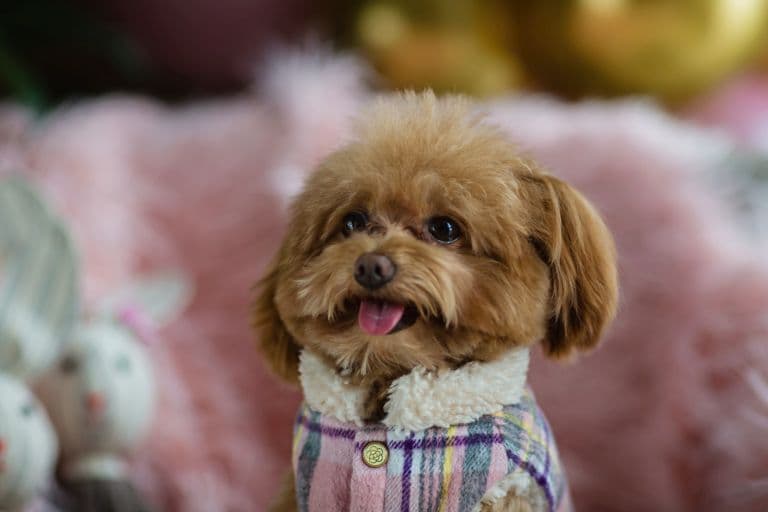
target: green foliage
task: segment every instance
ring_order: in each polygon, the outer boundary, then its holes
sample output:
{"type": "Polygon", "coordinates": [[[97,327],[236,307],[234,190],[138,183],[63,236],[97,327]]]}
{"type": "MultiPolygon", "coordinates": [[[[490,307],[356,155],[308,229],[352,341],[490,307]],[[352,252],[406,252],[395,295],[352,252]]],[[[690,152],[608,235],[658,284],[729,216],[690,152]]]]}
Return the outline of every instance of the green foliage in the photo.
{"type": "Polygon", "coordinates": [[[42,111],[59,101],[75,94],[100,92],[106,83],[118,79],[122,82],[134,81],[145,72],[140,54],[130,40],[81,5],[63,0],[1,0],[0,5],[0,93],[25,104],[38,111],[42,111]]]}

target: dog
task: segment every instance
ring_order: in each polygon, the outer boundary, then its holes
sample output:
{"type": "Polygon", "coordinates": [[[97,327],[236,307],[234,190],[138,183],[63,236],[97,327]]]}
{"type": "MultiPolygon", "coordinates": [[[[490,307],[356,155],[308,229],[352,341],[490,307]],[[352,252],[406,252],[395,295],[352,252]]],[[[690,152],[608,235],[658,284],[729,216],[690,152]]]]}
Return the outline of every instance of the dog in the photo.
{"type": "Polygon", "coordinates": [[[259,285],[252,318],[264,356],[279,376],[303,386],[305,401],[297,417],[294,433],[293,471],[272,509],[278,511],[471,511],[570,510],[566,480],[549,427],[526,384],[529,348],[540,342],[546,355],[562,359],[595,346],[616,312],[618,288],[614,241],[598,213],[580,193],[521,155],[504,133],[473,112],[471,101],[460,97],[439,98],[428,91],[401,93],[380,98],[357,120],[354,139],[326,158],[308,178],[301,194],[293,201],[288,232],[277,255],[259,285]]]}

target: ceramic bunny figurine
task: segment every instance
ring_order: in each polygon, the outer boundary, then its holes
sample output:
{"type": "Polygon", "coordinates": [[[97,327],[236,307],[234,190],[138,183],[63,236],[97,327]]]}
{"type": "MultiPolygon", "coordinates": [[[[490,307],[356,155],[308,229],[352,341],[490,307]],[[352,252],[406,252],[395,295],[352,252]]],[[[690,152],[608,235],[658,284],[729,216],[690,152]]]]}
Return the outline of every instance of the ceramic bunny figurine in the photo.
{"type": "Polygon", "coordinates": [[[108,512],[113,510],[128,512],[149,510],[129,481],[124,457],[141,441],[151,423],[155,396],[152,369],[144,345],[153,341],[155,326],[167,321],[172,314],[179,311],[187,296],[187,287],[183,280],[172,276],[144,281],[107,301],[96,315],[78,328],[58,363],[43,376],[39,385],[39,394],[48,410],[59,437],[61,452],[60,480],[70,502],[57,503],[62,509],[83,512],[91,511],[108,512]]]}
{"type": "Polygon", "coordinates": [[[57,443],[55,435],[44,409],[24,383],[8,375],[0,374],[0,510],[7,512],[23,511],[49,484],[57,451],[57,443]]]}
{"type": "Polygon", "coordinates": [[[58,357],[63,341],[68,338],[78,313],[79,303],[76,256],[66,228],[48,209],[31,187],[17,176],[0,180],[0,510],[22,510],[33,506],[38,510],[49,508],[39,495],[53,480],[53,469],[57,453],[57,440],[47,415],[27,386],[58,357]]]}

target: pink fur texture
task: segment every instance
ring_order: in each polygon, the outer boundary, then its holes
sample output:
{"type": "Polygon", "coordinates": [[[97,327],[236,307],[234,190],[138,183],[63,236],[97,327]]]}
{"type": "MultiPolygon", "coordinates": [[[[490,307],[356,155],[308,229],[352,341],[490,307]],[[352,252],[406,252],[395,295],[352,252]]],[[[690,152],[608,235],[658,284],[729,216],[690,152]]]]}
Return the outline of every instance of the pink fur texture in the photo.
{"type": "Polygon", "coordinates": [[[730,133],[740,142],[765,152],[768,151],[768,76],[764,73],[740,76],[721,87],[699,99],[686,109],[685,115],[692,120],[703,125],[726,130],[730,133]]]}
{"type": "MultiPolygon", "coordinates": [[[[86,295],[92,302],[137,273],[154,268],[181,267],[195,282],[197,297],[183,318],[164,331],[165,342],[152,347],[161,393],[161,409],[152,435],[135,460],[136,480],[163,509],[171,511],[262,511],[288,465],[291,422],[299,396],[269,375],[256,354],[248,323],[250,289],[275,249],[283,227],[286,200],[312,165],[343,139],[349,116],[371,95],[362,84],[360,67],[350,60],[279,55],[255,91],[241,97],[171,109],[145,99],[112,97],[70,106],[38,122],[13,106],[0,109],[0,172],[24,169],[42,186],[60,212],[71,222],[84,261],[86,295]]],[[[621,313],[602,349],[571,366],[536,360],[533,371],[534,388],[552,421],[572,483],[577,508],[587,511],[765,510],[768,506],[768,457],[768,407],[760,399],[768,369],[764,347],[768,324],[768,276],[758,264],[761,256],[728,219],[728,211],[702,177],[707,169],[719,165],[731,148],[727,140],[674,121],[644,103],[565,104],[543,98],[509,98],[482,106],[528,151],[584,191],[605,215],[619,245],[623,289],[621,313]]]]}

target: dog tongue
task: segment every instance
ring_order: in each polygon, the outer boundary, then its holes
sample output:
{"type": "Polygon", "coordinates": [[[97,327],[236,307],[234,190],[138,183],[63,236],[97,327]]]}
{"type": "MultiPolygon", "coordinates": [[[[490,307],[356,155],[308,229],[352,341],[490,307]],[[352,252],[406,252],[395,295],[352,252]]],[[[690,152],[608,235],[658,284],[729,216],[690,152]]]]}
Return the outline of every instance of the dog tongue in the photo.
{"type": "Polygon", "coordinates": [[[373,335],[384,335],[392,331],[401,319],[404,312],[404,305],[385,301],[373,300],[362,300],[359,310],[358,321],[360,328],[367,333],[373,335]]]}

